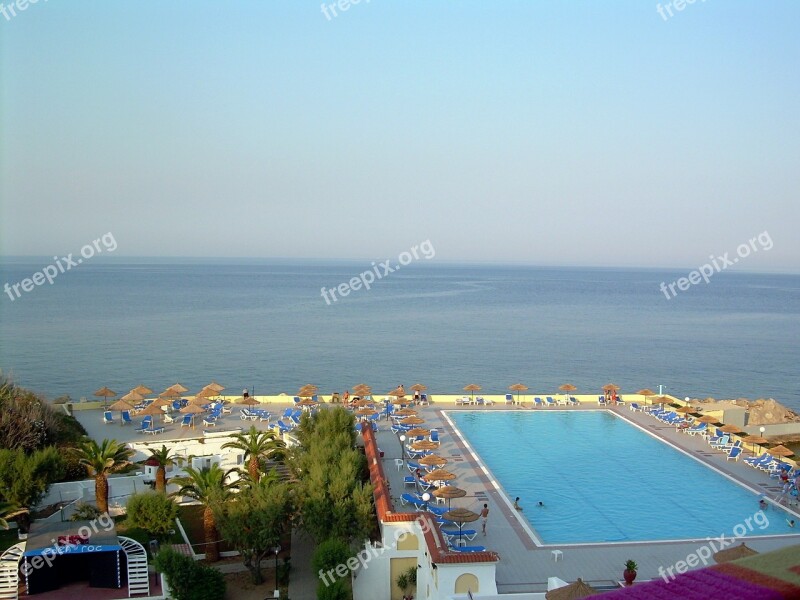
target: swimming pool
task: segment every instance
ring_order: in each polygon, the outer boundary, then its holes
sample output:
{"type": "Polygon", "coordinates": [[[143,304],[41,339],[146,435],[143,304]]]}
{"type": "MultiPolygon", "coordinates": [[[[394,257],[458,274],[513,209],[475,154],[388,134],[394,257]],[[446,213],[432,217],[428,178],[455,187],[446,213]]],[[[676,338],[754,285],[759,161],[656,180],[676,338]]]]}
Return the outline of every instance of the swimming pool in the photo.
{"type": "Polygon", "coordinates": [[[544,544],[589,543],[696,539],[725,534],[731,536],[745,527],[749,536],[798,533],[785,522],[788,513],[771,505],[757,520],[753,518],[758,509],[758,496],[672,447],[607,411],[452,411],[447,414],[508,496],[521,498],[522,514],[544,544]]]}

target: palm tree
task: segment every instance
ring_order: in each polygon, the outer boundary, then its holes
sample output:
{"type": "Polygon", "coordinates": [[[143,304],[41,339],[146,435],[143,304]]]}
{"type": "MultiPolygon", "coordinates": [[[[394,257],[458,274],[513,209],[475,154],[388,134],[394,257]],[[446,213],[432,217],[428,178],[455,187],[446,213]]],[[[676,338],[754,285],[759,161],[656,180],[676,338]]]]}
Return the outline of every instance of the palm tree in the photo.
{"type": "Polygon", "coordinates": [[[200,470],[189,467],[185,468],[186,476],[175,478],[171,480],[181,488],[172,495],[189,497],[199,502],[204,506],[203,523],[206,552],[206,559],[210,562],[215,562],[219,560],[219,551],[218,542],[219,536],[212,507],[219,503],[225,503],[232,495],[233,484],[227,482],[229,472],[223,471],[218,464],[214,463],[210,467],[205,467],[200,470]]]}
{"type": "Polygon", "coordinates": [[[231,448],[242,450],[245,458],[248,462],[248,471],[250,478],[254,481],[258,481],[261,475],[260,462],[262,458],[282,459],[284,457],[285,443],[277,437],[276,433],[272,430],[261,432],[257,430],[255,426],[251,426],[250,430],[246,433],[241,433],[231,436],[234,440],[223,444],[222,448],[231,448]]]}
{"type": "Polygon", "coordinates": [[[164,444],[160,450],[150,449],[151,454],[150,458],[155,460],[158,464],[155,483],[155,490],[163,494],[166,494],[166,469],[180,461],[182,458],[177,455],[171,454],[169,449],[164,444]]]}
{"type": "Polygon", "coordinates": [[[78,447],[73,449],[73,453],[78,457],[80,463],[86,470],[89,476],[95,477],[95,489],[97,508],[103,513],[108,513],[108,475],[119,471],[130,465],[134,451],[123,444],[113,440],[104,439],[99,445],[95,440],[87,439],[78,447]]]}
{"type": "Polygon", "coordinates": [[[0,500],[0,529],[8,530],[9,526],[7,520],[19,515],[23,512],[27,512],[27,509],[23,509],[11,502],[3,500],[0,500]]]}

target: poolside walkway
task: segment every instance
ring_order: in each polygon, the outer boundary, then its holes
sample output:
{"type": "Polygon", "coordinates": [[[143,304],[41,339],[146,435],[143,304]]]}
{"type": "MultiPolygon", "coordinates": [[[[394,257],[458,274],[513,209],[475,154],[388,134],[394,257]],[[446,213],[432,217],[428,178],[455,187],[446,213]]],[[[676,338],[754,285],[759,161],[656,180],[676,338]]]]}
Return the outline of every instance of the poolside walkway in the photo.
{"type": "MultiPolygon", "coordinates": [[[[578,546],[537,546],[521,523],[520,518],[505,495],[498,491],[442,415],[442,410],[534,410],[528,406],[457,407],[451,404],[422,408],[419,415],[427,421],[422,427],[435,427],[444,432],[439,453],[450,462],[444,467],[458,474],[457,485],[467,491],[467,497],[452,501],[452,505],[479,512],[484,503],[489,505],[490,513],[486,537],[478,535],[475,542],[499,553],[501,558],[496,571],[497,586],[500,593],[547,591],[547,577],[558,577],[567,581],[574,581],[579,577],[596,587],[612,588],[621,579],[625,561],[633,558],[639,565],[639,581],[659,577],[659,567],[668,568],[698,550],[707,540],[671,542],[634,542],[610,544],[589,544],[578,546]],[[559,556],[552,550],[562,550],[559,556]]],[[[765,474],[741,463],[727,462],[723,453],[713,450],[702,440],[684,434],[648,415],[632,412],[626,407],[613,407],[608,409],[658,437],[684,450],[708,464],[756,490],[773,493],[776,483],[765,474]]],[[[398,460],[402,461],[400,445],[397,436],[390,432],[386,421],[380,421],[382,429],[377,436],[379,446],[385,452],[384,471],[389,479],[392,498],[399,510],[401,493],[414,490],[404,485],[403,477],[409,473],[409,469],[396,466],[398,460]]],[[[760,553],[800,543],[799,535],[774,536],[746,542],[760,553]]],[[[597,406],[585,405],[575,408],[559,406],[557,410],[599,410],[597,406]]],[[[540,408],[535,410],[548,411],[556,408],[540,408]]]]}

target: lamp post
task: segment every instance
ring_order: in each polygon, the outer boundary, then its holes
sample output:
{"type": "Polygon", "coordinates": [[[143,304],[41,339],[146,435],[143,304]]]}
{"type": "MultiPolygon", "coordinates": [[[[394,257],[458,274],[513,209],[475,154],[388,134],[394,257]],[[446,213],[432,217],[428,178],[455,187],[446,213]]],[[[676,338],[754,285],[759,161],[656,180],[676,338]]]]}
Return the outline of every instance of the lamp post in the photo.
{"type": "Polygon", "coordinates": [[[275,597],[279,597],[278,570],[278,555],[281,550],[281,545],[277,545],[272,549],[275,556],[275,590],[276,594],[275,597]]]}
{"type": "Polygon", "coordinates": [[[427,492],[426,492],[422,495],[423,505],[423,510],[427,511],[428,507],[428,503],[431,499],[431,495],[427,492]]]}
{"type": "Polygon", "coordinates": [[[400,442],[401,446],[401,454],[403,462],[404,469],[406,465],[405,460],[405,442],[407,438],[403,433],[399,437],[400,442]]]}

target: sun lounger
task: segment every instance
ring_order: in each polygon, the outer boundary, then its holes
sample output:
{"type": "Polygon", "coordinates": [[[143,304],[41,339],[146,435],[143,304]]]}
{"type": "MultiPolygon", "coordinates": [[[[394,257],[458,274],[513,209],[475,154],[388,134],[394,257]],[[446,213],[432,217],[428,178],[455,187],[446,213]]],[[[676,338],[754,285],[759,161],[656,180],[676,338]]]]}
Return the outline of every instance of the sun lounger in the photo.
{"type": "Polygon", "coordinates": [[[165,427],[161,426],[157,426],[153,425],[144,432],[146,433],[153,434],[153,435],[157,434],[162,433],[165,431],[165,427]]]}
{"type": "Polygon", "coordinates": [[[148,415],[143,418],[141,426],[135,429],[136,433],[141,433],[145,431],[152,426],[152,416],[148,415]]]}
{"type": "Polygon", "coordinates": [[[103,420],[104,424],[107,424],[115,422],[114,421],[112,413],[109,411],[105,411],[103,415],[103,420]]]}
{"type": "Polygon", "coordinates": [[[456,398],[455,403],[457,406],[461,406],[470,404],[470,399],[467,397],[459,397],[461,398],[456,398]]]}
{"type": "Polygon", "coordinates": [[[629,406],[629,410],[636,412],[640,411],[642,410],[641,406],[637,403],[636,402],[632,402],[629,406]]]}
{"type": "Polygon", "coordinates": [[[552,397],[548,396],[545,398],[545,402],[548,407],[553,406],[557,405],[556,404],[555,400],[552,397]]]}
{"type": "Polygon", "coordinates": [[[203,418],[203,424],[208,427],[215,427],[216,425],[216,417],[212,416],[208,416],[203,418]]]}
{"type": "Polygon", "coordinates": [[[699,433],[702,434],[706,431],[707,427],[707,423],[701,423],[684,431],[686,434],[693,436],[699,433]]]}
{"type": "Polygon", "coordinates": [[[713,448],[721,449],[729,443],[730,436],[726,435],[719,439],[711,439],[710,444],[713,448]]]}
{"type": "Polygon", "coordinates": [[[742,448],[740,447],[733,447],[728,454],[726,460],[731,460],[738,461],[739,458],[742,452],[742,448]]]}
{"type": "MultiPolygon", "coordinates": [[[[473,529],[465,529],[460,532],[461,537],[470,541],[474,540],[477,535],[477,531],[473,529]]],[[[459,531],[457,530],[454,531],[450,530],[441,529],[442,533],[449,538],[459,538],[459,531]]]]}
{"type": "Polygon", "coordinates": [[[180,426],[181,428],[185,427],[189,427],[193,426],[193,415],[191,414],[185,414],[181,422],[180,426]]]}
{"type": "Polygon", "coordinates": [[[440,442],[439,435],[439,433],[437,429],[431,429],[429,438],[431,442],[440,442]]]}
{"type": "Polygon", "coordinates": [[[598,405],[604,405],[608,404],[606,402],[605,396],[598,396],[598,405]]]}
{"type": "Polygon", "coordinates": [[[514,399],[512,394],[506,394],[505,397],[505,405],[514,404],[514,399]]]}
{"type": "Polygon", "coordinates": [[[461,553],[467,553],[482,552],[486,551],[486,547],[482,546],[464,546],[460,547],[456,546],[450,546],[450,550],[461,553]]]}
{"type": "Polygon", "coordinates": [[[539,397],[534,397],[534,401],[533,402],[534,408],[537,408],[545,405],[544,401],[539,397]]]}
{"type": "Polygon", "coordinates": [[[401,502],[401,505],[412,505],[418,508],[422,508],[425,503],[422,499],[415,495],[407,493],[403,493],[400,498],[401,502]]]}
{"type": "Polygon", "coordinates": [[[580,404],[578,400],[573,396],[569,396],[568,400],[569,404],[573,406],[577,406],[580,404]]]}
{"type": "Polygon", "coordinates": [[[130,412],[126,410],[121,412],[121,420],[123,425],[128,424],[133,424],[133,422],[131,418],[130,412]]]}

